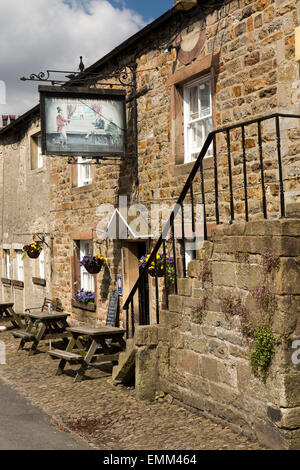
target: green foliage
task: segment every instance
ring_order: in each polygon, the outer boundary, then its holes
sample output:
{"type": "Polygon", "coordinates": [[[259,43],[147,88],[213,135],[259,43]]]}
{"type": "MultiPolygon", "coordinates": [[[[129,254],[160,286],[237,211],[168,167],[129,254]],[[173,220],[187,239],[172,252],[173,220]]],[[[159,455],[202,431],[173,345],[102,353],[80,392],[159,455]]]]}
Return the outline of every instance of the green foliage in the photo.
{"type": "Polygon", "coordinates": [[[261,379],[265,384],[271,362],[275,352],[276,339],[268,325],[260,324],[255,328],[254,335],[254,343],[253,350],[250,357],[250,362],[252,370],[255,376],[261,379]]]}
{"type": "Polygon", "coordinates": [[[291,332],[290,331],[286,331],[282,333],[279,336],[278,344],[282,344],[286,346],[287,347],[291,346],[292,340],[291,336],[291,332]]]}
{"type": "Polygon", "coordinates": [[[174,285],[175,283],[175,270],[174,265],[168,264],[166,264],[166,271],[167,283],[168,281],[170,285],[174,285]]]}

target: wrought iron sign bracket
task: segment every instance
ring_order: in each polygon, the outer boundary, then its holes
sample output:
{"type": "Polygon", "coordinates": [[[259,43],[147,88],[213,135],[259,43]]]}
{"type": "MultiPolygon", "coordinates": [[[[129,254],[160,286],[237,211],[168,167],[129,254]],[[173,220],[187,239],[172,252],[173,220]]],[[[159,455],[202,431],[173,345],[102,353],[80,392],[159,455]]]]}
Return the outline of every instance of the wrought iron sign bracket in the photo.
{"type": "Polygon", "coordinates": [[[13,235],[28,236],[32,236],[33,238],[37,237],[41,243],[46,245],[49,249],[50,248],[48,244],[45,240],[46,236],[52,236],[52,234],[51,233],[41,232],[37,232],[33,233],[16,233],[13,235]]]}
{"type": "MultiPolygon", "coordinates": [[[[136,162],[134,171],[135,185],[138,186],[138,114],[137,99],[148,92],[149,88],[145,87],[139,92],[137,92],[137,73],[153,70],[159,70],[158,67],[137,71],[137,66],[136,55],[133,61],[129,64],[121,66],[116,72],[105,74],[93,73],[86,71],[82,61],[82,55],[80,57],[79,71],[75,72],[56,70],[49,70],[36,74],[32,74],[28,77],[23,77],[19,80],[26,81],[49,82],[53,85],[60,85],[64,88],[71,90],[73,85],[79,85],[85,82],[89,87],[96,82],[98,86],[102,85],[112,88],[117,86],[121,86],[127,88],[131,88],[131,92],[126,99],[126,103],[132,103],[133,130],[134,142],[133,156],[136,162]],[[50,78],[53,73],[60,74],[64,74],[69,81],[50,78]],[[98,83],[102,80],[115,80],[115,83],[98,83]]],[[[98,164],[106,158],[99,156],[94,164],[98,164]]],[[[72,164],[76,163],[75,159],[70,157],[67,163],[72,164]]]]}

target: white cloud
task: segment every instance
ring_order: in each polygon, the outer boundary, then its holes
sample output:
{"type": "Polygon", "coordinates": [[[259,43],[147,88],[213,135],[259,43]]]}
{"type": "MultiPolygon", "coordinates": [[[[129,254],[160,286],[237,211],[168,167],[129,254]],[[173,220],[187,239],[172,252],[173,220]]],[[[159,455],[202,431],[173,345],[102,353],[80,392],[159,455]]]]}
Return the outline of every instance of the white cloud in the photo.
{"type": "Polygon", "coordinates": [[[145,25],[143,18],[132,10],[114,7],[106,0],[46,0],[0,0],[0,80],[5,81],[7,90],[7,105],[0,105],[0,114],[16,114],[20,115],[38,102],[37,83],[21,82],[18,78],[50,69],[74,71],[78,68],[80,55],[84,56],[84,63],[86,67],[94,63],[119,44],[145,25]]]}

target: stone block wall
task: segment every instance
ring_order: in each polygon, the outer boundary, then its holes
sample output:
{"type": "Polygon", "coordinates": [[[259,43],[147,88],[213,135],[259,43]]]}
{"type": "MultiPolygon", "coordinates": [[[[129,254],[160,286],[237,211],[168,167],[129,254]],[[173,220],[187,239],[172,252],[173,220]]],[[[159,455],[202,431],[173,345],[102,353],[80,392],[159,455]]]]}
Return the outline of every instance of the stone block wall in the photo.
{"type": "MultiPolygon", "coordinates": [[[[15,310],[21,312],[26,308],[42,306],[45,297],[50,297],[51,287],[51,266],[52,250],[50,230],[50,160],[43,156],[43,168],[32,169],[31,163],[30,136],[40,133],[39,117],[36,112],[21,128],[12,131],[6,137],[1,137],[0,146],[0,211],[1,215],[0,230],[0,301],[13,301],[15,310]],[[47,233],[46,240],[48,246],[44,245],[44,280],[40,279],[39,260],[25,256],[23,260],[24,286],[13,282],[17,280],[17,258],[16,250],[22,250],[24,245],[33,242],[33,233],[47,233]],[[10,250],[10,283],[1,280],[6,277],[5,260],[5,250],[10,250]]],[[[55,297],[60,297],[57,290],[55,297]]]]}
{"type": "Polygon", "coordinates": [[[169,296],[169,310],[161,312],[157,334],[137,334],[139,346],[150,350],[153,359],[153,337],[157,338],[156,356],[158,377],[157,389],[170,394],[183,403],[218,421],[228,424],[237,431],[259,439],[266,445],[273,448],[300,449],[300,423],[299,366],[295,360],[296,349],[293,349],[293,341],[299,339],[300,331],[300,221],[295,219],[286,220],[282,219],[219,226],[214,229],[211,242],[205,242],[196,259],[188,264],[189,277],[178,281],[178,295],[169,296]],[[269,323],[272,334],[276,340],[275,350],[265,380],[255,375],[251,366],[250,357],[254,350],[254,340],[243,334],[243,311],[246,311],[247,321],[253,328],[269,323]],[[226,299],[235,300],[240,299],[238,313],[223,305],[226,299]],[[268,293],[269,304],[262,306],[258,293],[264,287],[268,293]],[[268,252],[273,254],[273,267],[266,263],[263,255],[268,252]]]}
{"type": "MultiPolygon", "coordinates": [[[[212,81],[213,129],[276,112],[299,113],[295,92],[299,78],[298,64],[294,61],[294,30],[298,23],[297,1],[293,0],[233,0],[229,4],[217,7],[213,10],[199,6],[187,14],[180,12],[146,35],[143,41],[131,44],[110,62],[99,66],[98,73],[110,73],[137,58],[137,91],[149,90],[138,98],[138,160],[133,159],[134,138],[131,103],[127,109],[129,151],[124,160],[115,162],[106,161],[94,167],[92,186],[78,192],[72,188],[72,169],[63,158],[51,158],[51,223],[54,236],[53,291],[60,291],[66,309],[71,309],[71,300],[73,292],[72,271],[73,233],[85,233],[95,228],[100,219],[97,215],[97,207],[101,204],[117,205],[119,195],[127,195],[129,203],[145,204],[148,209],[153,204],[165,204],[171,208],[181,191],[193,164],[183,162],[183,122],[182,91],[184,83],[209,73],[212,81]],[[199,37],[199,41],[192,53],[185,53],[186,44],[199,37]],[[177,55],[175,48],[165,54],[166,45],[170,42],[182,46],[177,55]]],[[[284,119],[282,123],[281,141],[287,205],[293,213],[297,213],[299,165],[299,121],[284,119]]],[[[262,146],[269,217],[279,215],[279,195],[277,151],[274,121],[262,124],[263,141],[262,146]]],[[[262,217],[261,182],[256,124],[246,129],[246,141],[249,209],[250,219],[262,217]]],[[[244,200],[241,134],[240,130],[231,132],[231,150],[235,212],[236,218],[244,217],[244,200]]],[[[120,246],[113,242],[100,248],[108,258],[113,279],[105,281],[104,289],[101,275],[97,277],[97,318],[104,320],[107,309],[107,296],[102,295],[104,291],[115,287],[116,274],[122,271],[120,246]]],[[[226,134],[217,138],[217,151],[219,186],[219,205],[221,220],[226,221],[230,216],[230,206],[226,134]]],[[[208,220],[213,224],[215,220],[214,172],[212,156],[204,160],[204,181],[208,220]]],[[[194,186],[195,203],[201,203],[200,179],[198,174],[194,186]]],[[[101,88],[106,80],[101,80],[101,88]]]]}
{"type": "MultiPolygon", "coordinates": [[[[67,165],[67,157],[46,158],[49,173],[41,180],[41,185],[35,185],[33,178],[26,191],[39,197],[33,198],[34,210],[42,212],[41,227],[46,219],[53,237],[52,270],[52,295],[61,297],[64,307],[71,311],[73,294],[72,273],[73,239],[96,228],[98,221],[97,208],[102,204],[117,205],[119,195],[127,195],[129,203],[145,204],[149,209],[151,204],[165,204],[171,208],[178,197],[194,163],[184,163],[183,114],[183,87],[187,83],[205,75],[211,76],[212,94],[212,120],[214,129],[277,112],[298,113],[299,68],[294,59],[294,31],[299,22],[299,6],[296,0],[233,0],[225,5],[218,1],[214,9],[207,8],[204,2],[188,12],[176,12],[145,31],[142,40],[130,40],[113,54],[111,60],[100,60],[92,72],[105,75],[113,73],[136,60],[137,70],[137,111],[138,115],[137,136],[138,158],[133,155],[134,141],[133,111],[132,103],[127,105],[128,139],[128,152],[123,160],[105,161],[93,167],[93,183],[85,188],[75,188],[72,176],[77,165],[67,165]],[[50,217],[48,203],[41,197],[49,186],[50,178],[50,217]],[[174,47],[166,54],[168,44],[179,46],[177,52],[174,47]]],[[[287,207],[292,214],[299,214],[299,124],[297,120],[283,119],[282,125],[281,143],[287,207]]],[[[20,161],[17,173],[7,169],[6,180],[18,179],[20,191],[15,195],[11,188],[6,200],[11,201],[12,217],[2,221],[3,226],[16,225],[21,217],[23,227],[32,227],[32,219],[27,200],[24,212],[14,210],[16,196],[22,201],[23,193],[25,148],[24,143],[28,136],[20,135],[11,143],[1,136],[1,149],[10,161],[20,161]]],[[[262,145],[268,206],[268,215],[277,216],[279,207],[278,166],[274,122],[267,122],[262,125],[263,140],[262,145]]],[[[251,218],[261,218],[261,182],[257,136],[257,125],[246,128],[245,138],[247,157],[249,212],[251,218]]],[[[117,273],[121,272],[121,244],[114,242],[100,249],[108,257],[112,278],[103,278],[103,272],[97,279],[97,312],[91,320],[104,319],[107,311],[108,290],[115,287],[117,273]]],[[[236,219],[244,216],[244,204],[241,131],[231,131],[231,151],[235,211],[236,219]]],[[[222,222],[228,220],[230,206],[226,134],[217,138],[220,214],[222,222]]],[[[213,157],[204,159],[204,182],[208,219],[213,225],[215,205],[213,157]]],[[[199,174],[194,183],[194,203],[202,203],[199,174]]],[[[105,79],[97,83],[88,83],[92,86],[104,87],[105,79]]],[[[116,79],[116,88],[121,86],[116,79]]]]}

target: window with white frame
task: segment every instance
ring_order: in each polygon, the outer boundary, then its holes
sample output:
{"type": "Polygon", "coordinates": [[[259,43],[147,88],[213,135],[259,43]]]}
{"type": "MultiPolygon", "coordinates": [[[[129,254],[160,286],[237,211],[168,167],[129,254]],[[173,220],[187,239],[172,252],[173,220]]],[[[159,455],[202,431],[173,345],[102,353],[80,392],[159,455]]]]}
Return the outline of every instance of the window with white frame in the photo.
{"type": "Polygon", "coordinates": [[[41,134],[37,134],[39,135],[35,135],[31,136],[31,144],[30,142],[31,150],[31,168],[32,170],[40,168],[44,167],[43,166],[43,158],[41,144],[41,134]]]}
{"type": "MultiPolygon", "coordinates": [[[[82,288],[87,291],[94,291],[94,277],[92,274],[88,273],[84,266],[80,266],[81,274],[81,288],[82,288]]],[[[93,253],[92,241],[88,240],[81,240],[80,243],[80,260],[82,260],[84,256],[88,255],[93,253]]]]}
{"type": "Polygon", "coordinates": [[[42,168],[43,166],[43,159],[42,150],[41,139],[41,135],[39,135],[37,139],[38,141],[38,168],[42,168]]]}
{"type": "Polygon", "coordinates": [[[5,250],[5,275],[7,279],[10,279],[10,250],[5,250]]]}
{"type": "Polygon", "coordinates": [[[88,185],[92,183],[92,172],[91,159],[88,159],[84,157],[78,157],[77,161],[78,165],[78,187],[88,185]]]}
{"type": "Polygon", "coordinates": [[[39,256],[39,275],[41,279],[45,279],[45,259],[44,250],[42,250],[39,256]]]}
{"type": "MultiPolygon", "coordinates": [[[[208,135],[212,129],[212,110],[211,87],[211,80],[210,76],[207,76],[193,81],[184,86],[184,139],[185,155],[184,159],[186,163],[196,160],[208,135]]],[[[211,154],[211,148],[207,151],[207,156],[211,154]]]]}
{"type": "Polygon", "coordinates": [[[17,250],[17,255],[16,259],[17,263],[17,280],[19,281],[23,281],[24,283],[24,274],[23,257],[23,253],[21,250],[17,250]]]}

